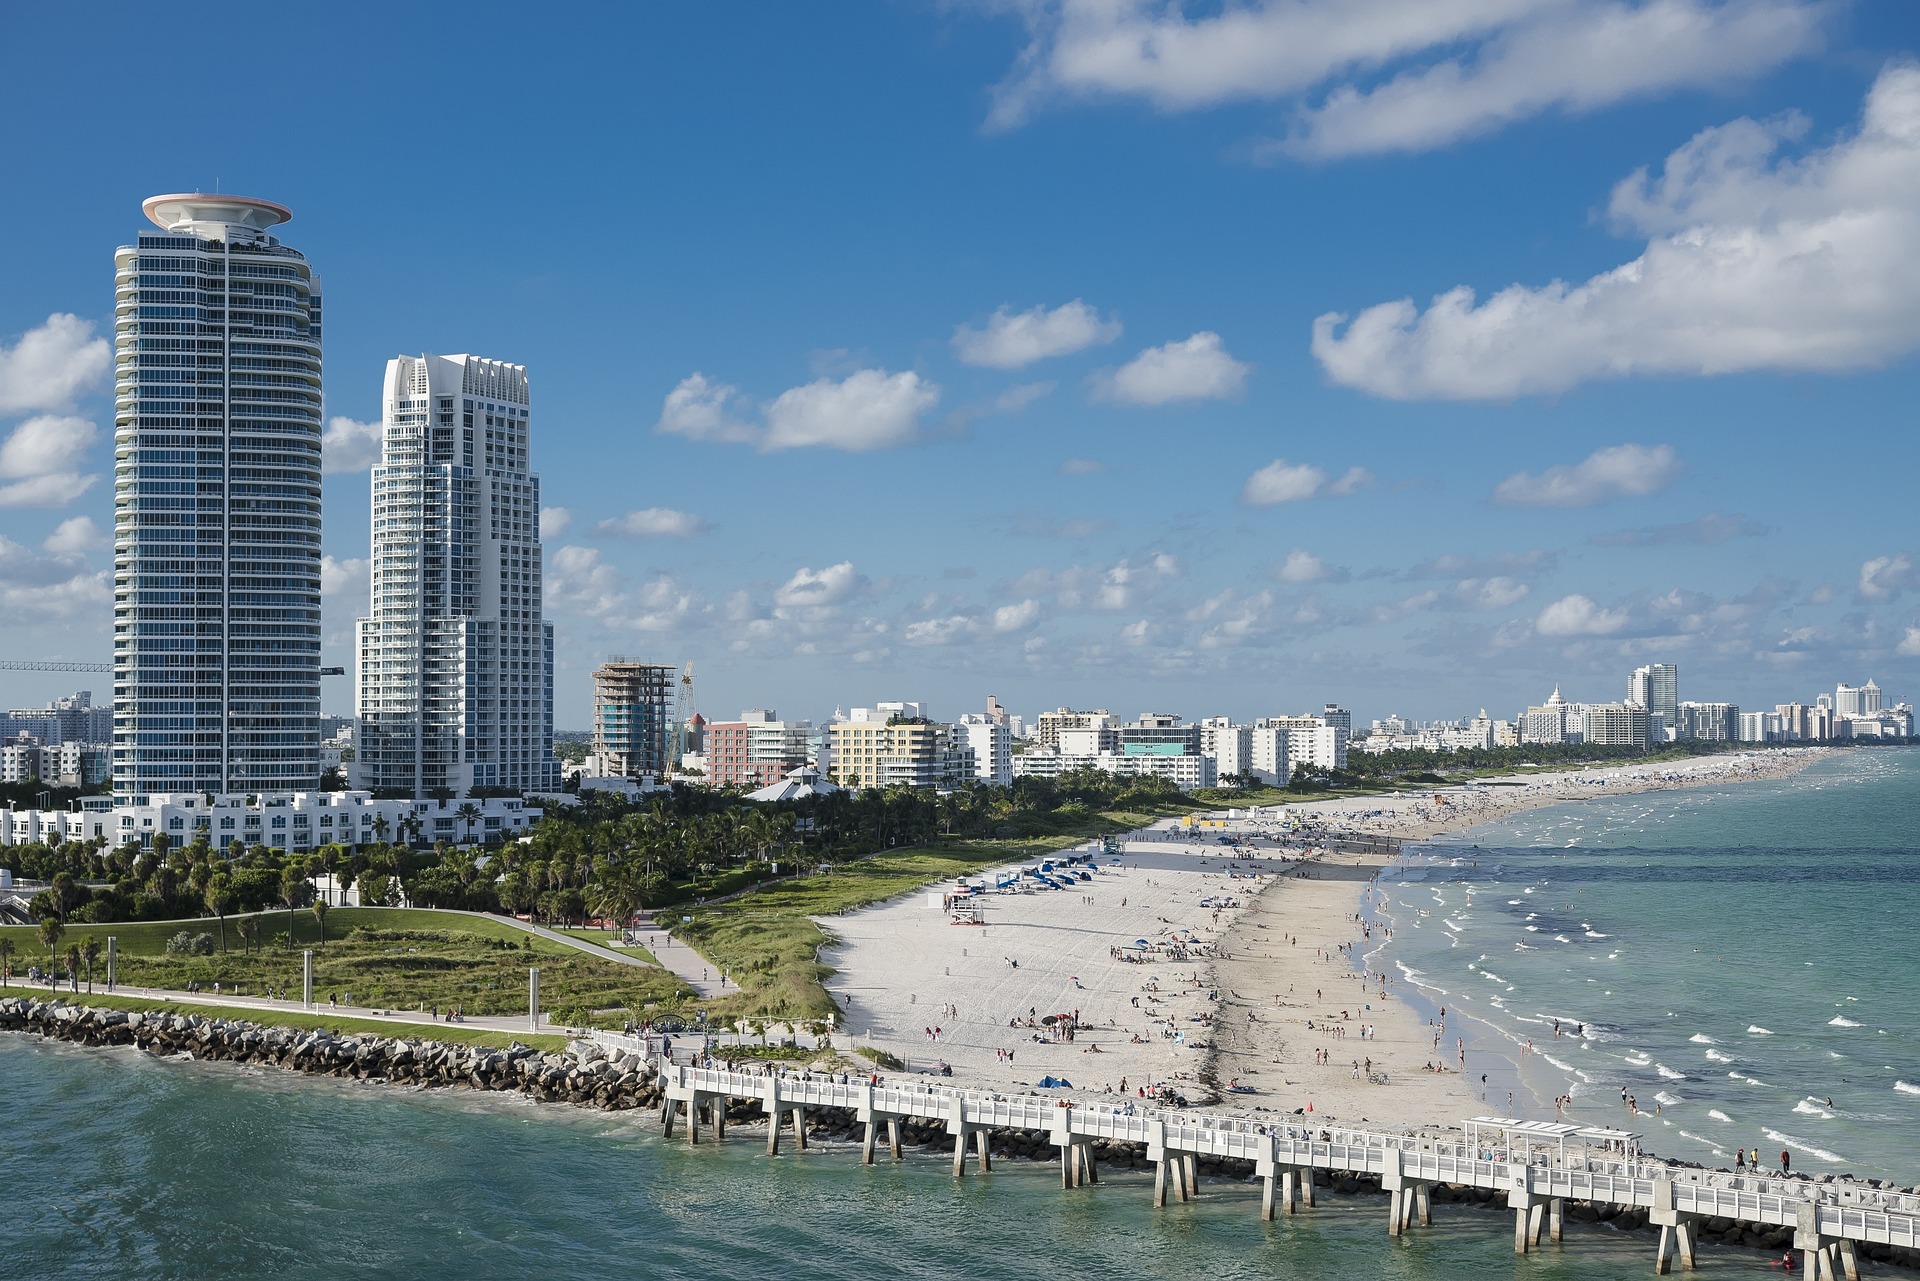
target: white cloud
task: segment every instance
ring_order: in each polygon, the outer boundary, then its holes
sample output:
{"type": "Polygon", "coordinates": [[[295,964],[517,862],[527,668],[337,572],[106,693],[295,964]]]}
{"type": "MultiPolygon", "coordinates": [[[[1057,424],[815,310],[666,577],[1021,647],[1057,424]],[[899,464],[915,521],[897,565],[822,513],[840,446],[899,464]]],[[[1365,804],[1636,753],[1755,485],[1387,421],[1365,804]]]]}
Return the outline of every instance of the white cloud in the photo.
{"type": "Polygon", "coordinates": [[[1683,468],[1674,450],[1666,445],[1647,447],[1631,443],[1599,449],[1577,465],[1556,465],[1537,475],[1521,472],[1509,476],[1495,488],[1491,501],[1500,506],[1577,508],[1598,505],[1623,497],[1642,496],[1659,491],[1677,480],[1683,468]]]}
{"type": "Polygon", "coordinates": [[[324,474],[348,474],[367,471],[381,460],[383,426],[378,422],[362,422],[343,415],[329,418],[322,437],[322,470],[324,474]]]}
{"type": "Polygon", "coordinates": [[[1236,398],[1243,391],[1251,366],[1231,358],[1217,332],[1201,331],[1186,339],[1142,350],[1132,361],[1093,380],[1096,398],[1129,405],[1156,406],[1180,401],[1236,398]]]}
{"type": "Polygon", "coordinates": [[[371,598],[371,564],[367,558],[337,559],[328,554],[321,559],[321,593],[323,597],[346,598],[365,602],[371,598]]]}
{"type": "Polygon", "coordinates": [[[1028,630],[1040,620],[1042,608],[1038,600],[1028,598],[1017,603],[998,607],[993,613],[992,630],[997,633],[1007,633],[1028,630]]]}
{"type": "Polygon", "coordinates": [[[1000,306],[982,327],[956,326],[951,341],[958,358],[967,364],[1002,369],[1014,369],[1045,359],[1116,341],[1123,331],[1117,319],[1102,319],[1096,310],[1079,298],[1053,309],[1039,305],[1016,314],[1000,306]]]}
{"type": "Polygon", "coordinates": [[[1051,381],[1017,385],[999,394],[993,401],[993,407],[996,412],[1007,414],[1018,413],[1056,389],[1058,383],[1051,381]]]}
{"type": "Polygon", "coordinates": [[[1455,584],[1454,595],[1463,604],[1471,608],[1486,609],[1503,609],[1516,604],[1530,594],[1531,589],[1528,584],[1509,577],[1496,576],[1484,579],[1465,579],[1455,584]]]}
{"type": "Polygon", "coordinates": [[[11,479],[30,478],[74,472],[81,463],[87,450],[98,437],[98,430],[92,422],[78,417],[44,415],[28,419],[14,428],[0,446],[0,477],[11,479]]]}
{"type": "Polygon", "coordinates": [[[1604,636],[1618,632],[1627,625],[1629,615],[1625,609],[1603,609],[1589,597],[1581,594],[1571,594],[1546,606],[1537,617],[1535,626],[1540,635],[1557,637],[1604,636]]]}
{"type": "Polygon", "coordinates": [[[1920,577],[1916,576],[1911,558],[1903,553],[1872,558],[1862,564],[1858,581],[1859,595],[1871,599],[1891,599],[1909,589],[1920,585],[1920,577]]]}
{"type": "Polygon", "coordinates": [[[1797,159],[1776,159],[1781,144],[1805,130],[1801,119],[1743,120],[1704,131],[1669,157],[1657,182],[1641,170],[1615,188],[1610,211],[1624,227],[1650,238],[1639,258],[1580,284],[1512,285],[1480,303],[1465,285],[1438,296],[1423,314],[1409,298],[1369,307],[1351,321],[1331,312],[1315,320],[1312,350],[1333,381],[1391,399],[1502,399],[1563,391],[1588,380],[1639,375],[1709,376],[1750,371],[1844,371],[1881,366],[1920,347],[1920,66],[1899,63],[1883,70],[1868,95],[1857,132],[1797,159]]]}
{"type": "Polygon", "coordinates": [[[645,583],[626,605],[619,617],[608,620],[616,626],[649,633],[667,632],[682,627],[711,610],[703,599],[667,574],[645,583]]]}
{"type": "Polygon", "coordinates": [[[916,443],[924,438],[919,418],[937,405],[941,389],[912,372],[891,374],[879,369],[860,369],[841,379],[825,377],[785,391],[765,405],[760,424],[741,416],[749,406],[740,390],[696,373],[683,380],[666,396],[656,430],[702,441],[752,444],[764,452],[814,446],[861,452],[916,443]]]}
{"type": "Polygon", "coordinates": [[[1343,581],[1348,577],[1348,571],[1328,565],[1322,558],[1303,549],[1296,548],[1290,551],[1276,572],[1276,577],[1284,583],[1301,584],[1343,581]]]}
{"type": "Polygon", "coordinates": [[[1283,459],[1277,459],[1252,474],[1245,483],[1241,497],[1243,503],[1254,506],[1268,506],[1309,499],[1317,495],[1327,480],[1326,472],[1309,464],[1289,464],[1283,459]]]}
{"type": "Polygon", "coordinates": [[[109,545],[109,539],[90,517],[82,515],[62,521],[42,543],[43,550],[57,556],[77,556],[109,545]]]}
{"type": "Polygon", "coordinates": [[[902,632],[903,643],[918,646],[937,646],[950,644],[972,633],[975,629],[974,621],[965,615],[955,615],[947,617],[917,621],[905,626],[902,632]]]}
{"type": "Polygon", "coordinates": [[[590,617],[603,617],[623,608],[626,603],[623,577],[615,567],[605,561],[599,550],[575,545],[565,545],[549,555],[545,580],[545,603],[550,607],[590,617]]]}
{"type": "Polygon", "coordinates": [[[0,346],[0,414],[13,414],[41,410],[60,410],[70,407],[76,398],[102,380],[111,365],[112,351],[107,339],[93,337],[93,324],[71,314],[55,313],[40,326],[25,332],[11,348],[0,346]]]}
{"type": "Polygon", "coordinates": [[[64,506],[78,498],[95,484],[99,477],[74,473],[53,473],[0,486],[0,508],[51,508],[64,506]]]}
{"type": "Polygon", "coordinates": [[[816,609],[841,603],[853,595],[866,581],[850,561],[844,561],[816,571],[810,567],[801,567],[774,594],[775,605],[782,609],[816,609]]]}
{"type": "Polygon", "coordinates": [[[1920,626],[1905,628],[1903,638],[1896,648],[1896,653],[1902,656],[1915,657],[1920,657],[1920,626]]]}
{"type": "Polygon", "coordinates": [[[1234,101],[1290,101],[1303,109],[1300,124],[1285,148],[1318,156],[1437,146],[1552,109],[1583,111],[1680,89],[1745,79],[1818,47],[1821,22],[1834,6],[1823,0],[1280,0],[1190,6],[1177,0],[1038,0],[1014,6],[1027,21],[1031,41],[995,95],[989,125],[1014,128],[1055,98],[1141,98],[1166,111],[1195,110],[1234,101]],[[1322,89],[1321,105],[1307,105],[1314,89],[1322,89]]]}
{"type": "Polygon", "coordinates": [[[687,539],[706,532],[709,527],[706,521],[692,514],[668,508],[634,509],[623,516],[598,522],[597,528],[600,534],[639,539],[664,538],[687,539]]]}
{"type": "Polygon", "coordinates": [[[1825,5],[1804,0],[1755,0],[1724,4],[1701,0],[1650,0],[1636,4],[1550,5],[1481,46],[1474,58],[1455,58],[1404,72],[1365,91],[1347,83],[1332,90],[1322,103],[1303,112],[1296,130],[1274,150],[1315,158],[1429,149],[1487,133],[1555,108],[1578,113],[1692,86],[1714,86],[1751,79],[1758,71],[1817,48],[1825,5]]]}
{"type": "Polygon", "coordinates": [[[1289,464],[1283,459],[1277,459],[1250,475],[1242,489],[1241,503],[1251,506],[1269,506],[1321,497],[1347,497],[1374,483],[1374,476],[1363,468],[1353,467],[1330,484],[1326,471],[1308,464],[1289,464]]]}
{"type": "Polygon", "coordinates": [[[736,415],[735,410],[745,406],[746,398],[735,386],[711,380],[697,371],[683,380],[666,396],[656,430],[663,433],[683,435],[692,440],[728,443],[754,443],[761,438],[760,430],[736,415]]]}
{"type": "Polygon", "coordinates": [[[818,446],[861,452],[913,443],[920,435],[919,417],[938,403],[940,389],[911,372],[888,375],[884,370],[864,369],[837,382],[829,377],[784,392],[767,407],[765,450],[818,446]]]}
{"type": "MultiPolygon", "coordinates": [[[[32,622],[75,620],[76,629],[97,622],[112,607],[111,575],[107,572],[72,572],[45,582],[20,582],[13,575],[10,569],[0,576],[0,617],[12,624],[32,622]]],[[[5,548],[0,546],[0,565],[6,564],[5,548]]]]}
{"type": "Polygon", "coordinates": [[[1019,577],[1012,586],[1013,592],[1022,596],[1050,597],[1060,609],[1116,612],[1133,610],[1184,574],[1178,559],[1169,553],[1155,553],[1141,560],[1124,558],[1110,566],[1075,566],[1056,572],[1037,568],[1019,577]]]}
{"type": "Polygon", "coordinates": [[[571,510],[563,506],[542,507],[539,520],[539,535],[544,540],[558,539],[570,526],[572,521],[571,510]]]}

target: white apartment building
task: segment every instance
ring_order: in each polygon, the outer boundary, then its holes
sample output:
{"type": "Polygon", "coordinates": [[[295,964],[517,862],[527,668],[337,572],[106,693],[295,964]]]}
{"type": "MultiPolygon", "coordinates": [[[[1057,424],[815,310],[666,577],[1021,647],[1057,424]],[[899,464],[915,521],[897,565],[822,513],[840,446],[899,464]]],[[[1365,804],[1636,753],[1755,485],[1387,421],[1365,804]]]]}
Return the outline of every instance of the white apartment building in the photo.
{"type": "Polygon", "coordinates": [[[987,713],[965,713],[955,725],[956,735],[963,738],[972,751],[975,775],[981,782],[1000,787],[1010,787],[1013,779],[1013,738],[1010,725],[1006,719],[998,719],[987,713]]]}
{"type": "Polygon", "coordinates": [[[542,615],[539,478],[529,470],[530,400],[526,368],[477,356],[399,356],[387,364],[383,397],[382,461],[372,472],[372,581],[370,611],[357,627],[359,735],[353,774],[356,785],[426,796],[443,789],[464,795],[475,786],[557,791],[561,778],[552,750],[553,631],[542,615]]]}
{"type": "Polygon", "coordinates": [[[1669,663],[1655,663],[1635,669],[1629,676],[1627,702],[1637,704],[1649,712],[1649,740],[1663,742],[1678,725],[1677,665],[1669,663]]]}
{"type": "Polygon", "coordinates": [[[1837,685],[1833,701],[1834,710],[1838,716],[1869,718],[1878,716],[1882,710],[1882,691],[1873,680],[1869,679],[1863,686],[1856,687],[1841,683],[1837,685]]]}
{"type": "Polygon", "coordinates": [[[1128,754],[1116,751],[1104,751],[1091,754],[1036,748],[1013,758],[1013,777],[1057,777],[1084,769],[1092,769],[1120,776],[1151,776],[1164,778],[1183,791],[1216,786],[1217,776],[1214,759],[1205,755],[1128,754]]]}
{"type": "Polygon", "coordinates": [[[107,744],[67,741],[50,744],[10,743],[0,748],[0,782],[13,783],[36,781],[53,786],[70,787],[92,786],[109,781],[111,774],[111,749],[107,744]]]}
{"type": "Polygon", "coordinates": [[[1258,725],[1234,725],[1229,717],[1219,716],[1201,721],[1201,754],[1215,761],[1215,775],[1219,779],[1250,777],[1260,784],[1284,787],[1290,780],[1290,731],[1264,722],[1258,725]]]}
{"type": "Polygon", "coordinates": [[[113,790],[122,797],[190,791],[267,791],[318,787],[319,777],[321,579],[321,285],[303,255],[269,234],[292,213],[273,201],[194,193],[150,197],[142,209],[156,228],[115,251],[114,707],[113,790]]]}
{"type": "Polygon", "coordinates": [[[254,795],[155,794],[140,803],[73,811],[0,811],[0,845],[97,838],[116,848],[132,840],[150,846],[155,835],[163,832],[178,847],[202,835],[222,850],[234,841],[289,852],[311,851],[329,843],[351,848],[383,841],[427,845],[443,839],[453,843],[494,843],[527,835],[544,812],[515,798],[466,801],[374,800],[365,790],[254,795]]]}
{"type": "Polygon", "coordinates": [[[1329,703],[1326,713],[1263,718],[1255,723],[1257,728],[1280,729],[1288,732],[1288,754],[1292,765],[1307,764],[1318,768],[1340,770],[1347,767],[1350,732],[1350,715],[1329,703]],[[1329,723],[1326,716],[1336,716],[1336,723],[1329,723]],[[1338,718],[1345,718],[1349,724],[1338,723],[1338,718]]]}

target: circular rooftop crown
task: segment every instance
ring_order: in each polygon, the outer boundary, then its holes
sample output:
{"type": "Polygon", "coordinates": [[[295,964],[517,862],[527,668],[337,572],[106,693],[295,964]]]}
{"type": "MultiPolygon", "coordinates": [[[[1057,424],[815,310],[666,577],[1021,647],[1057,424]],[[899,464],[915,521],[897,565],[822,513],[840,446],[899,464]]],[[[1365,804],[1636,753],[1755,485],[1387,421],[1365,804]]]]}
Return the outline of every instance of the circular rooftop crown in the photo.
{"type": "Polygon", "coordinates": [[[168,230],[198,224],[236,225],[259,230],[289,221],[292,216],[290,208],[272,201],[223,194],[181,193],[152,196],[143,202],[143,211],[154,224],[168,230]]]}

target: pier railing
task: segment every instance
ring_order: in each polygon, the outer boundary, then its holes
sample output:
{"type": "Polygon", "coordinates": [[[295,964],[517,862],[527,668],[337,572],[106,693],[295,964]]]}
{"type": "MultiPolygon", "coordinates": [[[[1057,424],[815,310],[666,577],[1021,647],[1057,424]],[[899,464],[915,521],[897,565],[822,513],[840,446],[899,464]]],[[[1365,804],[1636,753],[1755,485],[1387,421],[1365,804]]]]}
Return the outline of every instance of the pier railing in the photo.
{"type": "Polygon", "coordinates": [[[1207,1110],[1165,1108],[1112,1096],[1009,1095],[918,1081],[906,1083],[770,1067],[744,1071],[658,1061],[669,1133],[676,1108],[687,1105],[690,1137],[696,1137],[699,1110],[732,1099],[759,1099],[776,1126],[791,1114],[800,1133],[806,1109],[844,1110],[868,1126],[863,1152],[871,1159],[875,1126],[896,1126],[905,1119],[941,1123],[956,1142],[955,1172],[963,1172],[969,1138],[979,1137],[984,1165],[987,1131],[1038,1132],[1061,1148],[1067,1187],[1091,1177],[1093,1142],[1137,1143],[1159,1167],[1155,1195],[1162,1198],[1168,1168],[1183,1200],[1195,1186],[1198,1159],[1244,1162],[1269,1185],[1262,1207],[1271,1214],[1276,1179],[1283,1184],[1289,1214],[1296,1187],[1310,1191],[1314,1171],[1376,1177],[1391,1193],[1395,1230],[1431,1213],[1426,1188],[1442,1183],[1503,1192],[1519,1216],[1515,1248],[1537,1245],[1548,1207],[1557,1241],[1562,1204],[1575,1201],[1644,1209],[1662,1229],[1661,1271],[1673,1250],[1690,1260],[1698,1220],[1716,1218],[1793,1229],[1805,1250],[1832,1250],[1835,1264],[1851,1261],[1854,1241],[1920,1249],[1920,1197],[1852,1180],[1799,1180],[1675,1166],[1634,1152],[1630,1136],[1476,1117],[1465,1129],[1426,1128],[1413,1132],[1316,1123],[1299,1114],[1268,1119],[1207,1110]],[[1598,1134],[1629,1140],[1600,1147],[1543,1144],[1537,1136],[1543,1128],[1574,1137],[1598,1134]],[[1513,1146],[1486,1137],[1511,1132],[1513,1146]]]}

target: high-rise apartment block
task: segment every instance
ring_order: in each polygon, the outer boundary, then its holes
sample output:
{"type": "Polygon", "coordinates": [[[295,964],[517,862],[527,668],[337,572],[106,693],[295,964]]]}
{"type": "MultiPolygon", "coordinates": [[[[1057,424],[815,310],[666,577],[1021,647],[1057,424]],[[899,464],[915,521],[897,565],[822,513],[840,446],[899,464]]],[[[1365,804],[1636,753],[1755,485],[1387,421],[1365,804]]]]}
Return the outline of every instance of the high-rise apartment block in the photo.
{"type": "Polygon", "coordinates": [[[1837,685],[1834,700],[1834,709],[1837,715],[1847,717],[1877,717],[1883,710],[1882,691],[1871,678],[1863,686],[1857,687],[1842,683],[1837,685]]]}
{"type": "Polygon", "coordinates": [[[1012,782],[1013,738],[1008,716],[995,717],[991,708],[987,713],[964,713],[955,726],[956,732],[972,750],[975,776],[979,781],[993,786],[1008,787],[1012,782]]]}
{"type": "Polygon", "coordinates": [[[1115,725],[1118,721],[1105,709],[1089,712],[1081,712],[1063,707],[1054,711],[1040,713],[1037,719],[1033,738],[1036,745],[1043,748],[1056,748],[1060,746],[1059,736],[1062,730],[1098,728],[1115,725]]]}
{"type": "Polygon", "coordinates": [[[390,360],[383,385],[382,461],[372,471],[372,580],[370,613],[358,623],[359,733],[353,773],[358,786],[427,796],[447,790],[462,795],[476,787],[557,791],[560,773],[552,751],[553,631],[542,615],[539,479],[529,469],[530,397],[525,367],[477,357],[424,355],[390,360]]]}
{"type": "Polygon", "coordinates": [[[880,703],[871,708],[853,708],[847,719],[830,725],[832,778],[847,788],[884,788],[898,785],[946,789],[965,786],[975,775],[975,756],[965,736],[953,725],[934,722],[927,716],[924,703],[880,703]]]}
{"type": "Polygon", "coordinates": [[[771,709],[748,709],[737,720],[704,723],[704,746],[708,785],[755,790],[775,784],[806,765],[812,726],[807,720],[781,721],[771,709]]]}
{"type": "Polygon", "coordinates": [[[676,666],[650,663],[636,658],[613,656],[594,672],[594,745],[604,773],[615,777],[664,779],[677,763],[674,750],[678,736],[674,713],[678,673],[676,666]]]}
{"type": "Polygon", "coordinates": [[[1635,669],[1630,675],[1627,702],[1638,704],[1649,713],[1650,737],[1657,740],[1664,739],[1667,731],[1675,729],[1678,723],[1677,666],[1669,663],[1655,663],[1635,669]]]}
{"type": "Polygon", "coordinates": [[[220,195],[152,196],[142,207],[157,229],[116,250],[115,544],[113,781],[120,796],[189,792],[232,793],[316,788],[319,782],[321,497],[321,289],[305,257],[269,233],[292,215],[275,202],[220,195]]]}

